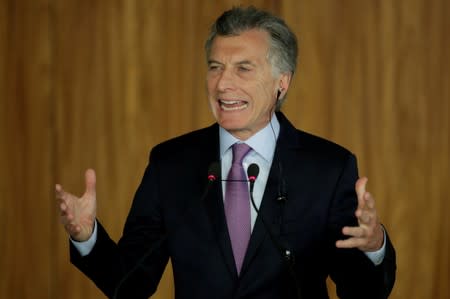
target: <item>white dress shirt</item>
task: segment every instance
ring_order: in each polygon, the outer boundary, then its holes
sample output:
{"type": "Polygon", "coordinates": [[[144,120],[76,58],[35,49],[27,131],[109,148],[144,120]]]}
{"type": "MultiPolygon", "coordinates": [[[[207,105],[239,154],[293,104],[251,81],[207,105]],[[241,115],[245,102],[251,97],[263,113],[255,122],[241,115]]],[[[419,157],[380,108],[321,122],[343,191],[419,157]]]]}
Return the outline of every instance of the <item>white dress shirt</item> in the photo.
{"type": "MultiPolygon", "coordinates": [[[[257,164],[259,168],[259,173],[257,179],[254,184],[253,195],[256,207],[259,209],[263,196],[266,184],[268,178],[274,155],[276,143],[279,134],[280,126],[276,117],[272,117],[271,123],[244,142],[253,149],[243,158],[243,166],[245,171],[247,171],[248,166],[253,163],[257,164]]],[[[232,146],[233,144],[242,142],[220,126],[219,136],[220,138],[220,152],[222,173],[221,174],[222,178],[227,178],[232,162],[232,146]]],[[[251,213],[251,229],[253,230],[257,215],[256,211],[249,202],[251,213]]],[[[222,181],[223,198],[225,199],[226,182],[222,181]]]]}

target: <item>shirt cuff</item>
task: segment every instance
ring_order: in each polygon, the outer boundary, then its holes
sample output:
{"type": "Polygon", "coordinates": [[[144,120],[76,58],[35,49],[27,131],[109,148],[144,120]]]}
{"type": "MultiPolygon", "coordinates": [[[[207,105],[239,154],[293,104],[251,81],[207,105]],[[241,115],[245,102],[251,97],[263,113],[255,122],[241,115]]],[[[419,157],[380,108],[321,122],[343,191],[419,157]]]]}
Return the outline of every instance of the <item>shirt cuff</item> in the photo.
{"type": "Polygon", "coordinates": [[[383,261],[385,255],[386,247],[386,234],[383,228],[384,239],[383,240],[383,245],[379,250],[375,251],[368,252],[364,252],[367,257],[372,261],[375,266],[376,266],[380,265],[383,261]]]}
{"type": "Polygon", "coordinates": [[[97,238],[97,222],[95,219],[93,233],[89,239],[85,241],[79,242],[71,238],[70,237],[70,241],[78,251],[82,257],[87,256],[92,250],[95,245],[97,238]]]}

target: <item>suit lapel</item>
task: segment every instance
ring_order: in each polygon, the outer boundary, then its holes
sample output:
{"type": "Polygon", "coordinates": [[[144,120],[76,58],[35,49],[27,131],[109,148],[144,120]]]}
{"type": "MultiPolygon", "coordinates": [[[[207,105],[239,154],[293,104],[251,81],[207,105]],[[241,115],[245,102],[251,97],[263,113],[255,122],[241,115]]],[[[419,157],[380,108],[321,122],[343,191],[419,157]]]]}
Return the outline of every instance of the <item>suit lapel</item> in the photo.
{"type": "MultiPolygon", "coordinates": [[[[246,271],[254,260],[261,245],[266,238],[270,238],[266,228],[270,229],[274,237],[278,238],[280,231],[280,226],[279,219],[281,215],[280,204],[276,200],[282,183],[280,176],[280,165],[285,166],[281,175],[287,176],[286,167],[290,165],[290,159],[297,151],[300,146],[295,128],[291,124],[282,113],[277,113],[277,117],[280,123],[280,132],[276,148],[274,157],[261,204],[249,244],[242,268],[241,275],[245,274],[246,271]],[[265,227],[262,218],[264,218],[267,228],[265,227]]],[[[271,246],[277,246],[271,242],[271,246]]]]}

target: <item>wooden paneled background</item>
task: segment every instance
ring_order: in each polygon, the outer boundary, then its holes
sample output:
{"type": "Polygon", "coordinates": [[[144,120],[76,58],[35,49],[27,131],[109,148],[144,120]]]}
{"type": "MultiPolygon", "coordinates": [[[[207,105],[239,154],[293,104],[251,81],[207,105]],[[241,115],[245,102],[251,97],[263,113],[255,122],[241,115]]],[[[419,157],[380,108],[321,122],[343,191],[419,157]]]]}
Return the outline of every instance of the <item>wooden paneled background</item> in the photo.
{"type": "MultiPolygon", "coordinates": [[[[212,123],[205,95],[205,64],[203,44],[209,26],[217,15],[237,1],[113,0],[0,0],[0,298],[90,299],[104,297],[91,282],[69,264],[67,237],[59,224],[54,194],[54,182],[62,183],[66,189],[82,194],[84,186],[84,170],[88,167],[96,168],[98,179],[98,215],[114,239],[119,238],[131,200],[145,168],[150,148],[163,140],[212,123]]],[[[382,221],[388,228],[398,253],[398,277],[391,299],[450,298],[449,198],[447,190],[449,178],[450,22],[450,2],[446,0],[263,0],[242,2],[266,8],[284,17],[299,37],[301,50],[299,70],[295,78],[284,110],[298,127],[333,140],[351,149],[359,158],[360,172],[370,178],[369,186],[376,199],[382,221]]],[[[169,266],[155,298],[174,298],[169,266]]]]}

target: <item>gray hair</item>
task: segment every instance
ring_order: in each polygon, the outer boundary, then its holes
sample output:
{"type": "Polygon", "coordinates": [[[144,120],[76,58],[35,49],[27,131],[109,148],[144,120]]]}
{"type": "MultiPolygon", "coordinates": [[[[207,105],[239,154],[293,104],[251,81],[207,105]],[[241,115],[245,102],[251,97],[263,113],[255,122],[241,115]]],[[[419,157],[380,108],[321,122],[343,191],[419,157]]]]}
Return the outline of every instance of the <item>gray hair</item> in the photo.
{"type": "MultiPolygon", "coordinates": [[[[272,67],[272,71],[275,75],[283,73],[290,73],[292,76],[296,70],[298,51],[297,39],[295,35],[282,19],[268,12],[250,6],[246,8],[235,7],[223,13],[210,28],[210,32],[205,44],[206,57],[209,59],[212,44],[216,36],[229,36],[238,35],[245,31],[253,29],[258,29],[266,31],[270,37],[270,44],[269,48],[268,59],[272,67]]],[[[276,106],[278,111],[284,99],[283,97],[276,106]]]]}

